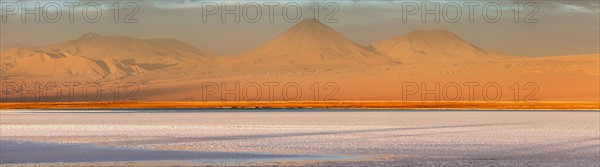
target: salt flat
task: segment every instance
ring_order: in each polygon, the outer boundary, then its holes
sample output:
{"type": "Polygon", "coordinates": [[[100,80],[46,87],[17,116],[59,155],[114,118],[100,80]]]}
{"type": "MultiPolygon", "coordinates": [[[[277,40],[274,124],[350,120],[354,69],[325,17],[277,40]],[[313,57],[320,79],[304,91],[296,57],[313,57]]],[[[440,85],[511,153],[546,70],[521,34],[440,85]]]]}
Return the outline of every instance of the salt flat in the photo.
{"type": "MultiPolygon", "coordinates": [[[[520,165],[547,166],[600,166],[600,113],[596,111],[579,112],[575,111],[493,111],[475,112],[441,111],[431,112],[339,110],[213,110],[202,111],[190,110],[163,111],[159,110],[145,111],[65,112],[31,111],[21,110],[16,112],[0,112],[0,138],[3,143],[18,142],[35,142],[70,144],[81,144],[101,147],[171,151],[215,152],[212,158],[206,154],[197,154],[199,161],[213,160],[218,161],[243,153],[255,153],[282,156],[288,159],[271,159],[254,155],[245,161],[296,161],[309,164],[331,161],[340,166],[351,165],[423,165],[427,166],[444,165],[481,165],[516,166],[520,165]],[[310,155],[318,158],[294,158],[294,155],[310,155]]],[[[155,160],[165,160],[188,161],[192,155],[186,155],[186,159],[178,159],[175,153],[171,159],[156,158],[155,160]]],[[[5,158],[16,153],[5,147],[0,153],[5,158]]],[[[68,155],[70,149],[63,149],[56,152],[68,155]]],[[[1,162],[11,162],[4,158],[1,162]]],[[[162,165],[169,163],[155,163],[162,165]]]]}

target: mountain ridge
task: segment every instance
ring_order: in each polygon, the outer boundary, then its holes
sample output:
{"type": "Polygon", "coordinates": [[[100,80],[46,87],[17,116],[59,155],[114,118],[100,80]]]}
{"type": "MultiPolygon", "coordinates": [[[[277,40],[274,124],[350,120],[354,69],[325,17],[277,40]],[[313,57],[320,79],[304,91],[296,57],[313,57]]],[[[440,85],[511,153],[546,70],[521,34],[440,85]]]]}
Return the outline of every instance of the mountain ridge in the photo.
{"type": "Polygon", "coordinates": [[[0,64],[0,72],[4,74],[10,73],[24,75],[29,75],[57,77],[59,76],[68,77],[65,73],[74,76],[88,77],[94,79],[117,79],[129,76],[139,75],[146,72],[155,70],[180,71],[193,70],[215,59],[218,55],[200,50],[184,42],[174,39],[167,38],[155,39],[137,39],[132,37],[111,35],[112,36],[105,36],[95,33],[85,33],[78,38],[64,42],[43,46],[18,45],[6,48],[1,50],[2,56],[2,61],[0,64]],[[77,69],[82,72],[72,71],[77,69]],[[74,61],[74,63],[66,61],[68,60],[74,61]]]}

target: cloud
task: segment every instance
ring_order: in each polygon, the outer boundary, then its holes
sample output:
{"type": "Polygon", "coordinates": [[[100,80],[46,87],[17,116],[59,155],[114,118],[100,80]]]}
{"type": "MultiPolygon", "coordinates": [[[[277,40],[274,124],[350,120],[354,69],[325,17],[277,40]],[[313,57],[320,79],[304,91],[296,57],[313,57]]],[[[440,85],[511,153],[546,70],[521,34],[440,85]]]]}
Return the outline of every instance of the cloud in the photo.
{"type": "Polygon", "coordinates": [[[558,4],[563,5],[563,7],[568,9],[572,11],[581,11],[598,13],[600,10],[600,1],[563,1],[561,2],[557,2],[558,4]]]}

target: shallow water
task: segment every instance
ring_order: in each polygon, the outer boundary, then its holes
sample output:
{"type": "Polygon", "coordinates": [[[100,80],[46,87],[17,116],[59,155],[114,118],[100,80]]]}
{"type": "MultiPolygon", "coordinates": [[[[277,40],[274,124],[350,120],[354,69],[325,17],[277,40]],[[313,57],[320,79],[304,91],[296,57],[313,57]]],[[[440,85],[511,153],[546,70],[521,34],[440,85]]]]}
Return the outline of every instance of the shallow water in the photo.
{"type": "Polygon", "coordinates": [[[123,162],[146,161],[175,160],[180,160],[196,162],[220,162],[233,163],[238,162],[242,163],[253,162],[261,162],[296,161],[309,160],[338,159],[343,157],[319,155],[270,154],[264,153],[228,152],[212,152],[190,151],[154,150],[129,148],[125,147],[114,147],[100,146],[89,144],[66,144],[41,142],[4,140],[0,142],[0,158],[0,164],[15,163],[54,163],[59,162],[63,163],[86,162],[123,162]]]}

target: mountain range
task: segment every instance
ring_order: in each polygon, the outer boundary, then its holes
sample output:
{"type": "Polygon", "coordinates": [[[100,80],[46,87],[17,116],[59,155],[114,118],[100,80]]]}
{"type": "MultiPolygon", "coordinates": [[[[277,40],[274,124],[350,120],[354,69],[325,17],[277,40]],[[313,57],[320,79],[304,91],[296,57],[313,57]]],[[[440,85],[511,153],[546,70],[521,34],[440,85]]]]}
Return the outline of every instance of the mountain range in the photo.
{"type": "MultiPolygon", "coordinates": [[[[197,87],[205,82],[218,83],[255,83],[290,82],[306,85],[312,85],[316,82],[327,83],[335,83],[347,91],[340,91],[338,95],[340,100],[402,100],[403,90],[402,84],[406,82],[417,83],[454,83],[482,81],[504,85],[505,94],[514,83],[526,84],[533,83],[540,85],[539,100],[569,100],[592,101],[600,100],[599,93],[600,63],[598,54],[533,57],[504,55],[488,51],[469,43],[447,30],[418,30],[396,37],[375,42],[368,46],[361,46],[346,38],[325,24],[315,19],[305,19],[274,38],[255,49],[239,55],[225,56],[199,49],[176,39],[139,39],[123,36],[106,36],[94,33],[83,34],[77,39],[45,46],[18,45],[0,50],[0,77],[1,81],[66,81],[70,80],[83,81],[132,81],[144,86],[141,100],[201,100],[203,92],[197,87]]],[[[484,91],[478,90],[474,99],[461,97],[461,100],[482,100],[484,91]]],[[[267,88],[255,93],[264,95],[270,93],[267,88]]],[[[503,101],[518,95],[503,95],[503,101]]],[[[309,92],[302,94],[304,98],[314,97],[309,92]]],[[[282,93],[278,93],[273,99],[282,99],[282,93]]]]}
{"type": "Polygon", "coordinates": [[[77,39],[61,43],[44,46],[32,46],[20,45],[3,49],[0,72],[6,76],[73,77],[86,77],[92,79],[114,79],[156,71],[166,71],[171,72],[188,71],[201,67],[206,68],[232,65],[236,67],[253,66],[286,66],[291,67],[314,68],[321,66],[335,68],[353,66],[391,65],[405,62],[432,61],[460,61],[466,59],[479,59],[500,58],[504,57],[491,53],[468,43],[447,30],[417,30],[402,36],[373,43],[372,46],[361,46],[349,40],[328,26],[315,19],[305,19],[275,38],[268,41],[258,48],[247,53],[236,56],[223,57],[217,54],[201,50],[176,39],[139,39],[123,36],[105,36],[94,33],[86,33],[77,39]]]}

